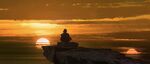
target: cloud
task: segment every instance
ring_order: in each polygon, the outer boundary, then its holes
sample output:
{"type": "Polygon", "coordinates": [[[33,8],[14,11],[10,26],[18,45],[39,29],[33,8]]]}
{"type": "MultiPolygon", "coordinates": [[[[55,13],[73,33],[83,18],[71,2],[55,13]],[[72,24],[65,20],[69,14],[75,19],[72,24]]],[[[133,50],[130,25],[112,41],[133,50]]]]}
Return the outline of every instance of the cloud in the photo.
{"type": "Polygon", "coordinates": [[[98,8],[114,8],[127,7],[141,7],[146,5],[142,4],[141,4],[133,2],[128,2],[124,3],[111,3],[107,4],[109,3],[103,5],[99,5],[98,8]]]}
{"type": "Polygon", "coordinates": [[[150,0],[146,0],[143,2],[150,2],[150,0]]]}
{"type": "Polygon", "coordinates": [[[78,19],[64,20],[54,20],[57,21],[70,21],[68,22],[72,21],[77,22],[77,21],[81,22],[84,21],[82,22],[88,21],[86,22],[91,21],[93,22],[102,21],[106,22],[113,21],[111,22],[116,21],[125,21],[138,20],[145,20],[143,19],[148,20],[150,20],[150,14],[146,14],[148,15],[142,15],[129,17],[117,17],[111,18],[107,18],[93,19],[78,19]]]}
{"type": "Polygon", "coordinates": [[[0,8],[0,11],[7,11],[9,9],[5,8],[0,8]]]}
{"type": "Polygon", "coordinates": [[[94,20],[101,21],[123,21],[132,20],[136,20],[145,19],[150,20],[150,15],[138,15],[140,16],[128,17],[121,17],[109,18],[97,19],[94,20]]]}
{"type": "Polygon", "coordinates": [[[147,6],[143,3],[131,2],[121,2],[117,3],[86,3],[88,4],[80,3],[74,3],[79,5],[76,5],[72,4],[72,6],[79,6],[85,8],[89,8],[93,7],[100,8],[115,8],[128,7],[138,7],[147,6]]]}
{"type": "Polygon", "coordinates": [[[111,1],[104,1],[91,3],[87,3],[87,5],[83,3],[76,3],[83,6],[81,7],[89,8],[93,6],[99,8],[115,8],[128,7],[145,7],[146,5],[146,7],[150,4],[150,0],[128,0],[122,1],[115,0],[111,1]],[[88,6],[88,4],[89,4],[89,5],[88,6]]]}
{"type": "Polygon", "coordinates": [[[100,5],[99,8],[114,8],[127,7],[148,7],[148,6],[150,2],[150,0],[149,1],[147,0],[148,1],[136,2],[125,2],[111,3],[105,3],[105,5],[104,6],[100,5]],[[106,5],[108,6],[105,6],[106,5]]]}
{"type": "Polygon", "coordinates": [[[69,20],[64,19],[60,20],[62,19],[56,20],[37,20],[39,21],[35,20],[11,20],[13,21],[7,20],[0,20],[0,23],[4,23],[6,22],[9,23],[7,22],[12,23],[18,23],[27,22],[31,23],[29,22],[34,23],[38,22],[43,23],[64,23],[69,22],[73,23],[76,22],[74,23],[78,22],[76,23],[81,22],[100,22],[98,21],[105,22],[115,22],[126,21],[130,21],[143,20],[150,20],[150,14],[146,14],[148,15],[141,15],[129,17],[118,17],[110,18],[106,18],[92,19],[67,19],[69,20]]]}

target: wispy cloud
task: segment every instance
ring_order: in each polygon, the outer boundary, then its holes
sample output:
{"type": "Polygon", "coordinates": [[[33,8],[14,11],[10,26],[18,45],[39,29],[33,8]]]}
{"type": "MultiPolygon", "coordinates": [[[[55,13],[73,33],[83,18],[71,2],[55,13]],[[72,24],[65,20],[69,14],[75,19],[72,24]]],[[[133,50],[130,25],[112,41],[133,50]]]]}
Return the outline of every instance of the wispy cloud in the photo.
{"type": "Polygon", "coordinates": [[[142,15],[127,17],[120,17],[108,18],[104,18],[90,19],[71,19],[65,20],[67,19],[52,20],[37,20],[39,21],[35,20],[11,20],[13,21],[7,20],[1,20],[0,23],[5,23],[5,22],[9,23],[7,22],[12,23],[17,23],[15,22],[20,23],[25,22],[34,23],[38,22],[43,23],[53,23],[66,22],[91,22],[89,21],[94,22],[94,21],[98,22],[96,21],[109,22],[114,22],[119,21],[117,22],[122,21],[130,21],[134,20],[132,21],[137,20],[150,20],[150,14],[146,14],[148,15],[142,15]]]}
{"type": "Polygon", "coordinates": [[[150,0],[146,0],[143,2],[150,2],[150,0]]]}
{"type": "Polygon", "coordinates": [[[80,19],[66,20],[57,20],[60,21],[123,21],[136,20],[142,20],[143,19],[150,20],[150,14],[146,14],[148,15],[141,15],[129,17],[117,17],[111,18],[107,18],[93,19],[80,19]]]}
{"type": "Polygon", "coordinates": [[[114,8],[127,7],[140,7],[145,6],[145,4],[133,2],[123,2],[125,3],[119,2],[121,3],[104,3],[103,5],[99,5],[98,8],[114,8]]]}
{"type": "Polygon", "coordinates": [[[95,20],[100,21],[121,21],[132,20],[136,20],[145,19],[150,20],[150,15],[138,15],[140,16],[127,17],[121,17],[109,18],[97,19],[95,20]]]}
{"type": "Polygon", "coordinates": [[[135,0],[130,1],[132,0],[120,1],[116,1],[114,0],[114,2],[111,2],[99,3],[100,4],[96,7],[101,8],[114,8],[127,7],[148,7],[149,3],[150,5],[150,0],[137,0],[133,1],[135,0]]]}
{"type": "Polygon", "coordinates": [[[5,8],[0,8],[0,11],[7,11],[9,9],[5,8]]]}

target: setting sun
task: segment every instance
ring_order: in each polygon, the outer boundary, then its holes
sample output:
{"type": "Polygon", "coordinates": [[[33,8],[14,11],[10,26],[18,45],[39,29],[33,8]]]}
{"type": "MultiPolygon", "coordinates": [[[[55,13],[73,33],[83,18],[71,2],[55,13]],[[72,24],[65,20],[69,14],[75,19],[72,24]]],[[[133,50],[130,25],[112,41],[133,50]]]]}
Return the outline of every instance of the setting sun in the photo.
{"type": "Polygon", "coordinates": [[[36,43],[36,47],[40,49],[41,49],[42,46],[45,46],[50,45],[50,41],[46,38],[41,38],[37,40],[36,43]]]}
{"type": "Polygon", "coordinates": [[[51,42],[47,39],[45,38],[41,38],[37,40],[36,43],[38,45],[43,45],[41,44],[45,45],[49,45],[50,43],[51,42]]]}

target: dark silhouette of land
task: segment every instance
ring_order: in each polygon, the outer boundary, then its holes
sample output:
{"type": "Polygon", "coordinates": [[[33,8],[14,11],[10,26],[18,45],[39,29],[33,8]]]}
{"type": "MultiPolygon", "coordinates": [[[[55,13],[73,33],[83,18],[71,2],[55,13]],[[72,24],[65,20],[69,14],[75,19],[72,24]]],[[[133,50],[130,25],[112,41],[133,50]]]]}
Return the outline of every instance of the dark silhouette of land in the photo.
{"type": "Polygon", "coordinates": [[[42,47],[44,51],[44,53],[43,53],[46,58],[50,61],[54,62],[54,64],[142,64],[142,62],[135,59],[130,58],[125,56],[125,55],[111,49],[105,49],[101,48],[101,49],[88,48],[78,47],[78,43],[73,42],[69,42],[71,41],[71,37],[70,36],[68,32],[67,34],[67,29],[64,29],[63,33],[61,35],[61,39],[60,37],[61,42],[57,42],[59,43],[55,46],[44,46],[42,47]]]}

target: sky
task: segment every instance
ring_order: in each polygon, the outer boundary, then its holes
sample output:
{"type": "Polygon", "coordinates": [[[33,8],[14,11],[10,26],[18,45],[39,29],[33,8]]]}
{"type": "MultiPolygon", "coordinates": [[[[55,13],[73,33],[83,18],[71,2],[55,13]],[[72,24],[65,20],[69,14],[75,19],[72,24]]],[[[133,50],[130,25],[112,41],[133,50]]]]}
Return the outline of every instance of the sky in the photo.
{"type": "MultiPolygon", "coordinates": [[[[14,42],[20,43],[19,41],[16,37],[35,37],[35,38],[42,37],[48,37],[51,42],[56,42],[55,40],[56,36],[59,39],[61,33],[63,32],[64,28],[68,29],[68,32],[71,36],[75,42],[93,42],[89,44],[84,44],[87,45],[94,45],[92,44],[99,46],[100,44],[103,48],[103,44],[105,46],[121,46],[126,47],[124,46],[139,47],[147,47],[150,45],[146,45],[150,42],[150,0],[0,0],[0,41],[4,42],[7,45],[9,41],[14,42]],[[101,43],[97,44],[97,42],[103,42],[106,44],[101,43]],[[109,41],[113,43],[105,43],[105,42],[109,42],[109,41]],[[7,37],[14,37],[16,38],[9,38],[7,37]],[[117,42],[121,43],[122,44],[117,44],[117,42]]],[[[25,42],[21,40],[26,40],[26,38],[18,38],[23,42],[25,42]]],[[[142,48],[139,48],[145,51],[147,50],[143,48],[142,48]]],[[[13,42],[12,44],[10,44],[12,47],[13,42]]],[[[0,48],[3,49],[3,47],[0,48]]],[[[14,60],[14,55],[13,58],[14,60]]],[[[20,64],[20,59],[19,62],[20,64]]]]}
{"type": "Polygon", "coordinates": [[[93,19],[106,18],[123,17],[136,17],[145,15],[149,15],[150,14],[149,9],[150,11],[150,0],[58,0],[60,1],[52,0],[0,0],[0,19],[93,19]]]}
{"type": "Polygon", "coordinates": [[[71,34],[89,34],[106,33],[127,32],[141,32],[150,31],[150,0],[58,0],[60,1],[52,0],[0,0],[0,36],[18,36],[22,35],[23,36],[29,35],[36,36],[58,34],[60,34],[64,28],[68,28],[71,34]]]}

